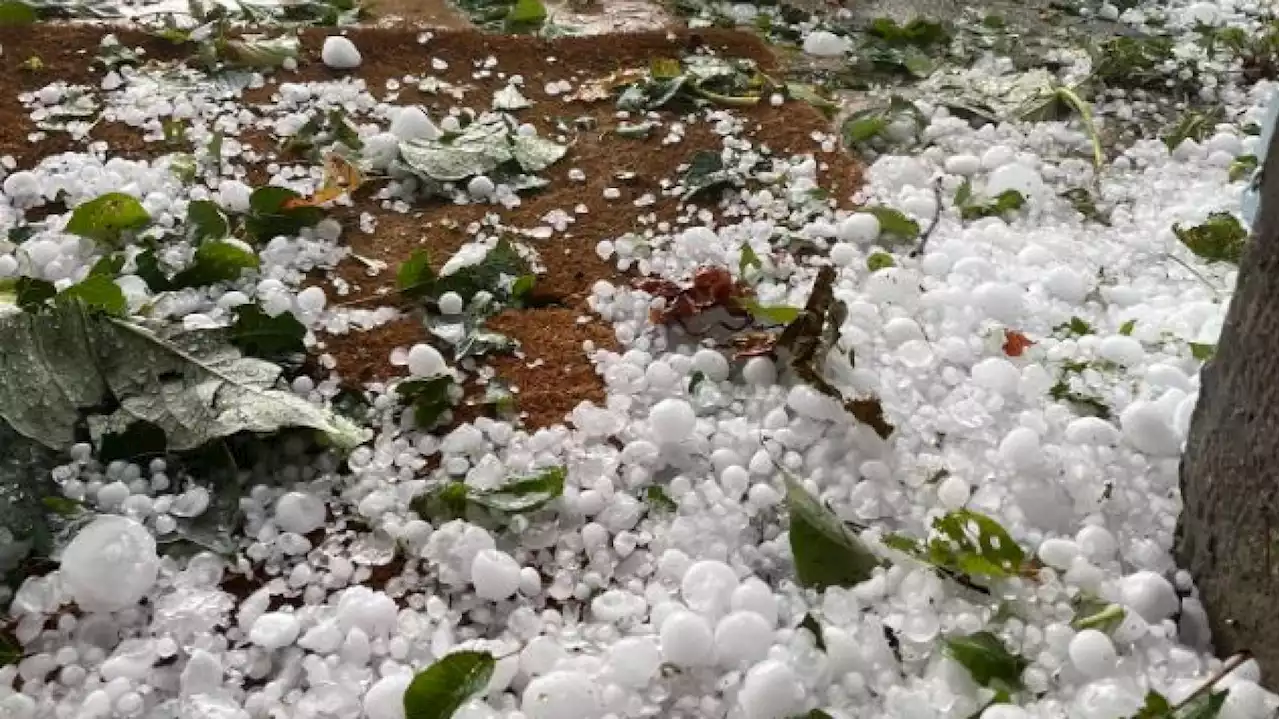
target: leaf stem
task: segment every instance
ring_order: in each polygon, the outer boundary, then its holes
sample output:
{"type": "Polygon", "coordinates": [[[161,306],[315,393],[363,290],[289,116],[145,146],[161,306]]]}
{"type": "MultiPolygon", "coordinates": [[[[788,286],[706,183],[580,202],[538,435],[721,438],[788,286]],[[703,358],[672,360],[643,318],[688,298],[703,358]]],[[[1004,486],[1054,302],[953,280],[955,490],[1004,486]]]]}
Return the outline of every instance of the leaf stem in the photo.
{"type": "Polygon", "coordinates": [[[1242,664],[1252,658],[1252,653],[1246,649],[1233,655],[1212,675],[1200,686],[1185,698],[1172,707],[1173,714],[1185,707],[1198,698],[1211,690],[1216,684],[1242,664]]]}

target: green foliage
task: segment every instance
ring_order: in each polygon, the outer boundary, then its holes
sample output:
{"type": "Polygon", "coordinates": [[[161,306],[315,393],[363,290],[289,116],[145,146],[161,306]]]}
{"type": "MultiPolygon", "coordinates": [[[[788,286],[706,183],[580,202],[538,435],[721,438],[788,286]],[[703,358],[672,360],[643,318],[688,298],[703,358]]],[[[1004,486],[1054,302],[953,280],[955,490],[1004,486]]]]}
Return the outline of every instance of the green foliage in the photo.
{"type": "Polygon", "coordinates": [[[920,234],[920,225],[900,211],[889,207],[871,207],[858,210],[875,216],[879,222],[881,235],[889,244],[894,244],[888,241],[895,240],[906,242],[915,240],[920,234]]]}
{"type": "Polygon", "coordinates": [[[232,241],[207,241],[197,248],[190,265],[172,278],[169,285],[174,289],[209,286],[221,282],[238,280],[244,270],[257,268],[259,264],[259,257],[253,252],[232,241]]]}
{"type": "Polygon", "coordinates": [[[407,260],[403,262],[397,270],[396,279],[396,287],[401,295],[410,298],[420,298],[432,295],[436,279],[436,275],[430,264],[430,256],[425,250],[415,249],[407,260]]]}
{"type": "Polygon", "coordinates": [[[11,633],[8,629],[0,630],[0,667],[3,667],[16,664],[23,658],[22,645],[11,633]]]}
{"type": "Polygon", "coordinates": [[[33,24],[39,20],[39,15],[33,7],[17,0],[7,0],[0,3],[0,27],[9,27],[33,24]]]}
{"type": "Polygon", "coordinates": [[[186,230],[188,239],[193,242],[198,243],[208,240],[217,240],[227,238],[230,234],[230,227],[227,218],[216,203],[206,200],[199,200],[189,202],[186,217],[186,230]]]}
{"type": "Polygon", "coordinates": [[[722,187],[730,183],[732,178],[725,169],[719,152],[707,150],[698,150],[689,162],[688,167],[681,175],[680,184],[684,189],[681,200],[686,201],[711,190],[722,187]]]}
{"type": "Polygon", "coordinates": [[[1250,177],[1257,171],[1259,160],[1256,155],[1248,154],[1237,156],[1228,168],[1228,179],[1232,182],[1236,182],[1250,177]]]}
{"type": "Polygon", "coordinates": [[[1208,261],[1221,261],[1238,264],[1248,238],[1248,232],[1234,215],[1228,212],[1213,212],[1202,224],[1187,228],[1175,224],[1172,229],[1177,238],[1192,252],[1197,256],[1208,261]]]}
{"type": "Polygon", "coordinates": [[[1184,115],[1162,138],[1163,142],[1171,152],[1188,139],[1198,142],[1202,141],[1213,131],[1215,126],[1221,120],[1221,111],[1213,112],[1202,112],[1193,110],[1184,115]]]}
{"type": "Polygon", "coordinates": [[[541,0],[517,0],[510,7],[505,20],[505,31],[509,33],[536,31],[545,21],[547,17],[547,11],[541,0]]]}
{"type": "Polygon", "coordinates": [[[816,648],[822,651],[826,651],[826,647],[821,625],[813,614],[807,612],[802,619],[797,628],[803,629],[807,631],[813,636],[816,648]]]}
{"type": "Polygon", "coordinates": [[[106,246],[114,248],[120,247],[126,234],[140,230],[150,224],[151,217],[136,198],[124,193],[115,192],[106,194],[76,206],[66,227],[66,232],[88,238],[106,246]]]}
{"type": "Polygon", "coordinates": [[[877,251],[868,256],[866,263],[868,270],[872,272],[896,266],[896,263],[892,255],[881,251],[877,251]]]}
{"type": "Polygon", "coordinates": [[[899,535],[888,535],[883,540],[886,546],[911,555],[949,574],[980,580],[1016,576],[1026,569],[1028,561],[1025,552],[998,522],[986,516],[968,509],[959,509],[934,519],[930,537],[926,542],[899,535]]]}
{"type": "Polygon", "coordinates": [[[1086,629],[1094,629],[1106,633],[1114,631],[1124,620],[1126,611],[1123,606],[1115,604],[1103,604],[1102,608],[1081,617],[1079,612],[1092,610],[1099,602],[1091,602],[1084,604],[1077,608],[1077,616],[1073,619],[1071,626],[1078,631],[1086,629]]]}
{"type": "Polygon", "coordinates": [[[65,289],[57,295],[57,299],[77,301],[83,304],[88,309],[118,316],[127,314],[128,305],[123,293],[112,277],[108,277],[100,274],[90,274],[86,279],[65,289]]]}
{"type": "Polygon", "coordinates": [[[951,658],[964,667],[975,681],[982,686],[1011,694],[1022,688],[1021,674],[1031,662],[1024,658],[1009,652],[999,638],[990,632],[982,631],[965,636],[944,639],[945,651],[951,658]]]}
{"type": "Polygon", "coordinates": [[[1228,691],[1211,692],[1200,695],[1183,704],[1173,705],[1162,695],[1152,690],[1146,695],[1143,706],[1131,719],[1217,719],[1228,696],[1228,691]]]}
{"type": "Polygon", "coordinates": [[[786,500],[790,517],[789,540],[795,564],[798,583],[802,586],[823,589],[833,586],[851,587],[870,578],[872,571],[881,563],[838,517],[807,492],[797,480],[788,476],[786,480],[786,500]]]}
{"type": "Polygon", "coordinates": [[[250,196],[250,211],[244,219],[244,229],[250,242],[264,243],[278,236],[296,236],[303,228],[313,226],[324,218],[324,212],[320,208],[303,204],[293,206],[289,203],[301,201],[302,197],[296,192],[287,188],[269,185],[255,189],[250,196]]]}
{"type": "Polygon", "coordinates": [[[1194,359],[1202,362],[1206,362],[1212,359],[1216,353],[1217,345],[1215,344],[1189,343],[1189,348],[1194,359]]]}
{"type": "Polygon", "coordinates": [[[395,388],[403,404],[413,408],[415,421],[420,428],[429,429],[436,425],[444,414],[451,409],[454,404],[452,389],[456,383],[450,375],[443,375],[432,378],[402,380],[395,388]]]}
{"type": "Polygon", "coordinates": [[[1137,319],[1130,319],[1121,324],[1118,330],[1118,334],[1125,336],[1131,336],[1136,326],[1137,319]]]}
{"type": "Polygon", "coordinates": [[[477,293],[483,290],[492,294],[496,297],[510,297],[510,291],[504,288],[510,286],[502,281],[504,277],[514,281],[529,274],[531,270],[527,262],[516,250],[513,244],[505,238],[500,238],[497,242],[478,263],[460,268],[452,274],[437,276],[429,296],[437,297],[449,291],[456,292],[467,302],[477,293]]]}
{"type": "Polygon", "coordinates": [[[928,118],[911,102],[900,96],[893,96],[886,105],[869,108],[852,114],[841,124],[841,137],[846,147],[857,148],[886,149],[890,143],[890,139],[884,135],[891,125],[903,120],[910,121],[917,139],[921,130],[928,124],[928,118]]]}
{"type": "Polygon", "coordinates": [[[442,485],[415,499],[412,506],[420,516],[433,521],[446,521],[450,519],[466,517],[469,509],[484,510],[502,516],[507,516],[532,512],[543,508],[562,495],[567,471],[564,467],[550,467],[531,477],[513,478],[498,488],[485,490],[475,489],[462,482],[453,482],[442,485]]]}
{"type": "Polygon", "coordinates": [[[403,700],[405,719],[450,719],[467,700],[485,689],[496,667],[496,659],[489,652],[469,651],[457,651],[443,657],[416,675],[404,693],[403,700]]]}
{"type": "Polygon", "coordinates": [[[781,305],[762,305],[752,299],[745,299],[738,303],[756,320],[767,324],[784,325],[791,323],[798,317],[801,312],[800,308],[781,305]]]}
{"type": "Polygon", "coordinates": [[[284,312],[271,318],[255,304],[245,304],[234,309],[235,319],[229,330],[229,341],[246,355],[276,361],[304,354],[306,349],[303,341],[307,330],[292,313],[284,312]]]}
{"type": "Polygon", "coordinates": [[[1098,208],[1095,198],[1087,188],[1077,187],[1062,192],[1059,196],[1068,201],[1074,209],[1088,221],[1093,221],[1105,226],[1110,226],[1109,218],[1098,208]]]}
{"type": "Polygon", "coordinates": [[[1095,329],[1089,322],[1077,316],[1072,316],[1067,322],[1061,323],[1053,328],[1053,333],[1069,337],[1079,337],[1092,334],[1095,334],[1095,329]]]}
{"type": "Polygon", "coordinates": [[[959,210],[962,219],[967,221],[987,217],[1000,217],[1022,208],[1025,204],[1025,197],[1017,191],[1012,189],[1001,192],[994,198],[984,202],[976,201],[973,195],[971,183],[966,179],[957,190],[954,199],[954,204],[959,210]]]}
{"type": "Polygon", "coordinates": [[[1163,66],[1165,62],[1173,57],[1173,42],[1171,38],[1145,35],[1125,35],[1111,38],[1103,42],[1094,53],[1093,77],[1107,87],[1138,89],[1142,88],[1165,89],[1167,76],[1163,66]]]}
{"type": "Polygon", "coordinates": [[[752,247],[748,244],[744,243],[741,249],[738,269],[740,277],[746,277],[749,269],[760,269],[762,266],[762,262],[752,247]]]}
{"type": "Polygon", "coordinates": [[[678,510],[678,505],[660,486],[652,485],[645,489],[644,500],[652,512],[674,512],[678,510]]]}

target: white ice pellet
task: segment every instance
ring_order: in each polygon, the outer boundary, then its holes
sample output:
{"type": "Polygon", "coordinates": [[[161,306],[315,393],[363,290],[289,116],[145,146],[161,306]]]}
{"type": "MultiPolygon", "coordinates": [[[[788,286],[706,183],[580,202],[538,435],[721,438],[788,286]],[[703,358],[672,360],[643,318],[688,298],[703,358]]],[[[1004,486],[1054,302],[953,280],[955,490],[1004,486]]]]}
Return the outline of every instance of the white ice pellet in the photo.
{"type": "Polygon", "coordinates": [[[476,175],[468,182],[467,187],[468,194],[475,198],[484,199],[491,197],[496,189],[495,183],[488,177],[484,175],[476,175]]]}
{"type": "Polygon", "coordinates": [[[1069,656],[1074,667],[1088,678],[1099,678],[1113,673],[1118,656],[1116,649],[1109,636],[1095,629],[1086,629],[1073,636],[1068,648],[1069,656]]]}
{"type": "Polygon", "coordinates": [[[1044,456],[1038,433],[1028,427],[1019,427],[1010,431],[1001,442],[998,450],[1001,457],[1016,468],[1025,469],[1036,466],[1044,456]]]}
{"type": "Polygon", "coordinates": [[[663,620],[659,633],[663,658],[667,661],[679,667],[698,667],[711,665],[714,661],[714,652],[715,648],[712,629],[707,620],[698,614],[688,611],[677,611],[663,620]]]}
{"type": "Polygon", "coordinates": [[[464,308],[464,303],[462,297],[456,292],[449,291],[441,294],[437,301],[437,305],[441,313],[447,315],[456,315],[461,313],[464,308]]]}
{"type": "Polygon", "coordinates": [[[1080,547],[1075,541],[1058,538],[1051,538],[1043,541],[1037,551],[1037,556],[1047,565],[1056,569],[1065,570],[1069,568],[1080,553],[1080,547]]]}
{"type": "Polygon", "coordinates": [[[968,501],[971,489],[968,481],[961,477],[954,475],[949,475],[939,483],[937,491],[939,503],[948,510],[956,510],[962,508],[968,501]]]}
{"type": "Polygon", "coordinates": [[[443,134],[422,108],[415,106],[408,106],[402,108],[396,113],[389,126],[389,132],[401,141],[423,140],[432,141],[439,139],[443,134]]]}
{"type": "Polygon", "coordinates": [[[2,187],[5,195],[21,200],[33,198],[41,193],[41,185],[39,177],[31,171],[21,170],[8,175],[4,180],[2,187]]]}
{"type": "Polygon", "coordinates": [[[664,444],[675,444],[690,438],[696,423],[696,416],[691,405],[683,399],[668,398],[662,400],[650,408],[648,420],[655,439],[664,444]]]}
{"type": "Polygon", "coordinates": [[[607,655],[607,663],[612,677],[623,686],[638,688],[646,686],[657,673],[663,660],[662,653],[657,643],[651,637],[626,637],[610,646],[607,655]]]}
{"type": "Polygon", "coordinates": [[[791,667],[777,659],[768,659],[752,667],[745,677],[739,699],[739,704],[746,719],[786,719],[801,712],[803,706],[804,690],[799,678],[791,667]]]}
{"type": "Polygon", "coordinates": [[[483,599],[494,601],[506,599],[516,592],[519,586],[521,568],[518,562],[507,553],[491,549],[477,553],[471,564],[471,579],[477,595],[483,599]]]}
{"type": "Polygon", "coordinates": [[[752,385],[759,387],[765,387],[773,385],[777,378],[777,369],[773,360],[767,357],[752,357],[747,360],[742,369],[743,379],[752,385]]]}
{"type": "Polygon", "coordinates": [[[284,494],[277,500],[275,508],[275,523],[285,531],[301,535],[305,535],[323,526],[326,516],[326,508],[323,500],[310,493],[294,491],[284,494]]]}
{"type": "Polygon", "coordinates": [[[729,363],[723,354],[713,349],[703,348],[695,352],[692,361],[692,366],[695,371],[702,372],[709,381],[720,382],[728,379],[730,368],[729,363]]]}
{"type": "Polygon", "coordinates": [[[731,668],[752,664],[765,658],[772,643],[773,626],[758,613],[751,611],[736,611],[727,615],[717,623],[714,634],[717,661],[722,667],[731,668]]]}
{"type": "Polygon", "coordinates": [[[1068,266],[1059,266],[1050,270],[1043,280],[1045,288],[1053,295],[1062,300],[1072,303],[1082,302],[1089,290],[1086,280],[1077,272],[1068,266]]]}
{"type": "Polygon", "coordinates": [[[732,593],[739,585],[737,575],[728,564],[715,560],[703,560],[694,563],[685,572],[681,581],[681,596],[690,608],[714,619],[724,614],[730,606],[732,593]]]}
{"type": "Polygon", "coordinates": [[[986,193],[994,197],[1011,190],[1017,192],[1027,199],[1042,194],[1045,190],[1045,184],[1039,172],[1029,166],[1015,162],[1000,166],[991,172],[987,180],[986,193]]]}
{"type": "Polygon", "coordinates": [[[362,59],[360,52],[351,40],[342,36],[329,36],[324,41],[321,52],[321,60],[327,66],[333,69],[346,70],[355,69],[361,65],[362,59]]]}
{"type": "Polygon", "coordinates": [[[412,345],[407,355],[406,362],[409,373],[416,377],[434,377],[448,372],[448,367],[441,353],[430,345],[423,343],[412,345]]]}
{"type": "Polygon", "coordinates": [[[803,39],[803,51],[807,54],[819,57],[837,57],[849,52],[852,47],[852,42],[847,38],[825,30],[815,30],[803,39]]]}
{"type": "Polygon", "coordinates": [[[1122,603],[1135,611],[1148,622],[1156,623],[1175,614],[1180,609],[1180,602],[1173,586],[1161,574],[1144,570],[1125,576],[1120,580],[1119,585],[1122,603]]]}
{"type": "Polygon", "coordinates": [[[115,611],[132,606],[145,596],[155,582],[160,566],[155,540],[147,529],[134,520],[114,515],[102,515],[81,529],[63,551],[60,561],[60,572],[63,585],[82,610],[93,612],[115,611]]]}
{"type": "Polygon", "coordinates": [[[298,638],[300,627],[298,619],[292,613],[276,612],[271,612],[261,616],[254,622],[249,634],[250,641],[269,650],[282,648],[290,645],[298,638]]]}
{"type": "Polygon", "coordinates": [[[863,212],[856,212],[841,220],[837,227],[838,237],[845,242],[867,245],[875,241],[879,236],[881,229],[879,220],[874,214],[863,212]]]}
{"type": "Polygon", "coordinates": [[[324,289],[314,286],[301,290],[296,297],[295,301],[299,309],[304,313],[311,314],[318,313],[324,310],[327,300],[324,289]]]}
{"type": "Polygon", "coordinates": [[[1098,352],[1101,357],[1112,362],[1128,367],[1134,366],[1140,363],[1145,354],[1142,344],[1132,337],[1123,335],[1111,335],[1102,339],[1098,346],[1098,352]]]}
{"type": "Polygon", "coordinates": [[[405,719],[404,700],[404,694],[415,675],[409,672],[397,672],[380,679],[372,685],[366,693],[363,702],[363,709],[368,719],[405,719]]]}
{"type": "Polygon", "coordinates": [[[1120,413],[1120,426],[1124,437],[1133,447],[1142,452],[1159,457],[1173,457],[1181,454],[1181,440],[1172,424],[1172,417],[1155,403],[1141,400],[1132,403],[1120,413]]]}
{"type": "Polygon", "coordinates": [[[1012,395],[1017,393],[1020,385],[1021,373],[1013,363],[1002,357],[989,357],[975,364],[971,371],[972,376],[976,384],[999,394],[1012,395]]]}
{"type": "Polygon", "coordinates": [[[600,689],[590,676],[578,671],[554,671],[533,679],[526,687],[521,698],[521,710],[528,719],[599,719],[602,713],[600,689]]]}
{"type": "Polygon", "coordinates": [[[981,161],[977,156],[970,154],[959,154],[948,157],[944,163],[944,168],[947,173],[965,176],[971,176],[977,173],[981,168],[981,161]]]}

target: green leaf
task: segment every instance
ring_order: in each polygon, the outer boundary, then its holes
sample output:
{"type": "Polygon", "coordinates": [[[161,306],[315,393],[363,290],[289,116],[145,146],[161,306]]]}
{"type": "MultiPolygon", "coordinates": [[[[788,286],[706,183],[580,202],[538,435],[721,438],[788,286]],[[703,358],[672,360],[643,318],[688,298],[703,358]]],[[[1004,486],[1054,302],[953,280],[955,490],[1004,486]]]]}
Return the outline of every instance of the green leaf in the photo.
{"type": "Polygon", "coordinates": [[[1179,709],[1176,713],[1176,719],[1217,719],[1228,696],[1228,692],[1224,691],[1202,695],[1179,709]]]}
{"type": "Polygon", "coordinates": [[[879,222],[882,236],[887,235],[891,238],[897,238],[904,241],[911,241],[918,237],[920,233],[919,224],[898,210],[886,207],[870,207],[858,211],[868,213],[876,217],[879,222]]]}
{"type": "Polygon", "coordinates": [[[1189,343],[1191,353],[1194,359],[1202,362],[1206,362],[1212,359],[1216,353],[1216,344],[1189,343]]]}
{"type": "Polygon", "coordinates": [[[159,261],[154,250],[148,249],[136,256],[134,260],[135,264],[135,274],[146,282],[152,292],[161,292],[173,289],[172,282],[160,266],[159,261]]]}
{"type": "Polygon", "coordinates": [[[55,285],[48,281],[24,276],[13,280],[4,280],[5,284],[10,284],[11,288],[6,291],[12,294],[14,303],[20,308],[26,311],[36,311],[48,301],[58,295],[55,285]]]}
{"type": "Polygon", "coordinates": [[[1177,224],[1173,225],[1173,231],[1179,240],[1198,257],[1210,261],[1222,261],[1238,264],[1248,238],[1248,232],[1234,215],[1228,212],[1216,212],[1210,214],[1207,220],[1200,225],[1188,228],[1184,228],[1177,224]]]}
{"type": "Polygon", "coordinates": [[[216,240],[226,238],[230,233],[229,225],[226,217],[216,203],[206,200],[198,200],[189,202],[186,217],[187,233],[188,239],[196,243],[209,239],[216,240]]]}
{"type": "Polygon", "coordinates": [[[1143,706],[1133,719],[1173,719],[1173,707],[1164,696],[1153,690],[1151,690],[1146,694],[1143,706]]]}
{"type": "Polygon", "coordinates": [[[1130,319],[1123,323],[1118,330],[1118,334],[1125,336],[1131,336],[1136,326],[1137,319],[1130,319]]]}
{"type": "Polygon", "coordinates": [[[804,714],[793,717],[790,719],[833,719],[830,714],[822,710],[815,708],[804,714]]]}
{"type": "Polygon", "coordinates": [[[965,667],[976,682],[985,687],[1012,692],[1022,688],[1021,674],[1031,662],[1008,651],[998,637],[989,632],[982,631],[970,635],[945,639],[944,643],[947,654],[958,663],[965,667]]]}
{"type": "Polygon", "coordinates": [[[350,448],[364,441],[366,433],[345,420],[277,386],[282,369],[262,360],[244,357],[227,343],[224,330],[186,332],[168,327],[151,327],[89,312],[77,304],[60,303],[37,315],[22,313],[0,314],[0,416],[19,432],[54,449],[64,449],[76,441],[83,412],[106,406],[111,397],[114,414],[88,417],[89,434],[96,441],[108,434],[118,434],[135,422],[147,421],[165,432],[170,451],[186,451],[241,432],[272,433],[286,427],[307,427],[322,431],[339,447],[350,448]]]}
{"type": "Polygon", "coordinates": [[[826,651],[826,647],[821,625],[813,614],[807,612],[797,626],[797,628],[806,630],[813,636],[816,648],[822,651],[826,651]]]}
{"type": "Polygon", "coordinates": [[[529,273],[520,276],[512,286],[510,293],[513,301],[519,304],[523,304],[530,293],[535,287],[537,280],[537,274],[529,273]]]}
{"type": "Polygon", "coordinates": [[[1076,337],[1088,335],[1096,333],[1093,326],[1085,320],[1077,316],[1072,316],[1068,322],[1061,323],[1053,328],[1053,333],[1063,333],[1067,335],[1076,337]]]}
{"type": "Polygon", "coordinates": [[[73,517],[81,514],[86,511],[83,505],[64,496],[47,496],[40,499],[45,509],[53,513],[63,517],[73,517]]]}
{"type": "Polygon", "coordinates": [[[324,218],[324,210],[311,206],[285,207],[290,201],[303,199],[298,193],[287,188],[276,186],[265,186],[256,189],[250,196],[250,210],[245,219],[245,230],[249,237],[256,242],[266,242],[277,236],[296,236],[301,229],[315,225],[324,218]]]}
{"type": "Polygon", "coordinates": [[[463,482],[449,482],[435,487],[427,492],[413,499],[410,507],[425,520],[440,523],[465,517],[468,503],[468,486],[463,482]]]}
{"type": "Polygon", "coordinates": [[[839,110],[839,104],[820,94],[814,86],[801,83],[786,83],[788,97],[805,102],[818,110],[830,120],[839,110]]]}
{"type": "Polygon", "coordinates": [[[489,380],[485,386],[485,390],[481,402],[491,408],[492,413],[496,416],[513,422],[518,416],[518,404],[517,397],[506,383],[496,378],[489,380]]]}
{"type": "Polygon", "coordinates": [[[246,35],[239,38],[222,41],[220,54],[225,61],[237,67],[259,69],[269,69],[281,67],[288,59],[297,59],[299,55],[299,43],[296,37],[286,35],[273,38],[255,35],[246,35]]]}
{"type": "Polygon", "coordinates": [[[8,0],[0,3],[0,27],[29,25],[38,21],[39,15],[33,7],[17,0],[8,0]]]}
{"type": "Polygon", "coordinates": [[[893,256],[885,252],[877,251],[868,256],[866,263],[868,270],[872,272],[896,266],[893,256]]]}
{"type": "MultiPolygon", "coordinates": [[[[970,196],[966,195],[963,203],[958,203],[962,219],[971,220],[986,217],[998,217],[1022,208],[1025,204],[1025,197],[1017,191],[1010,189],[1002,192],[993,199],[984,203],[974,202],[970,196]]],[[[957,199],[961,194],[958,190],[957,199]]],[[[966,189],[962,184],[961,190],[966,189]]]]}
{"type": "Polygon", "coordinates": [[[1059,196],[1068,201],[1074,209],[1088,221],[1093,221],[1105,226],[1110,226],[1109,218],[1099,209],[1093,196],[1087,188],[1077,187],[1062,192],[1059,196]]]}
{"type": "Polygon", "coordinates": [[[933,529],[936,536],[929,543],[929,554],[941,564],[958,570],[969,576],[984,577],[999,577],[1016,575],[1022,568],[1026,560],[1025,552],[1000,524],[989,517],[967,509],[960,509],[948,513],[934,520],[933,529]]]}
{"type": "Polygon", "coordinates": [[[685,189],[680,199],[683,202],[710,190],[718,188],[730,183],[732,179],[725,169],[719,152],[708,150],[698,150],[691,159],[689,165],[680,178],[680,185],[685,189]]]}
{"type": "Polygon", "coordinates": [[[125,258],[122,254],[115,253],[102,256],[90,269],[89,276],[99,275],[114,278],[122,271],[125,263],[125,258]]]}
{"type": "Polygon", "coordinates": [[[797,580],[801,586],[822,589],[832,586],[851,587],[870,578],[873,570],[881,563],[846,526],[840,519],[808,493],[799,482],[786,476],[786,499],[790,517],[789,540],[796,568],[797,580]]]}
{"type": "Polygon", "coordinates": [[[484,290],[498,296],[506,294],[503,289],[502,277],[517,278],[530,274],[529,265],[506,238],[500,238],[494,247],[488,250],[484,258],[477,263],[460,268],[451,274],[438,276],[434,284],[435,296],[451,291],[456,292],[467,302],[479,291],[484,290]]]}
{"type": "Polygon", "coordinates": [[[745,277],[750,269],[760,269],[762,266],[762,262],[752,247],[748,244],[744,243],[741,248],[738,267],[740,277],[745,277]]]}
{"type": "Polygon", "coordinates": [[[1228,168],[1228,177],[1229,181],[1234,182],[1244,179],[1252,175],[1257,169],[1259,162],[1258,156],[1252,154],[1237,156],[1228,168]]]}
{"type": "Polygon", "coordinates": [[[1124,620],[1126,611],[1123,606],[1115,604],[1108,604],[1100,610],[1086,616],[1077,617],[1072,621],[1071,626],[1078,631],[1086,629],[1094,629],[1106,633],[1114,631],[1124,620]]]}
{"type": "Polygon", "coordinates": [[[428,253],[424,250],[415,249],[407,260],[403,262],[397,270],[396,285],[399,292],[406,297],[415,298],[433,295],[436,276],[430,265],[430,258],[428,253]]]}
{"type": "Polygon", "coordinates": [[[740,300],[741,306],[756,320],[770,324],[781,325],[791,324],[800,314],[802,309],[783,305],[762,305],[752,299],[740,300]]]}
{"type": "Polygon", "coordinates": [[[972,184],[967,178],[957,189],[953,201],[957,207],[963,207],[969,205],[973,197],[972,184]]]}
{"type": "Polygon", "coordinates": [[[565,467],[552,467],[541,472],[536,476],[514,480],[494,490],[469,494],[470,501],[487,508],[509,514],[528,512],[538,509],[562,495],[567,471],[565,467]]]}
{"type": "Polygon", "coordinates": [[[541,0],[517,0],[511,7],[506,18],[506,23],[509,29],[522,29],[534,27],[542,24],[547,19],[547,11],[541,0]]]}
{"type": "Polygon", "coordinates": [[[8,629],[0,630],[0,667],[3,667],[16,664],[23,658],[22,644],[14,637],[8,629]]]}
{"type": "Polygon", "coordinates": [[[63,290],[56,296],[60,299],[80,301],[87,308],[119,316],[126,315],[128,308],[128,304],[121,289],[111,277],[91,274],[84,280],[63,290]]]}
{"type": "Polygon", "coordinates": [[[845,120],[841,128],[842,136],[846,145],[855,146],[880,135],[888,128],[890,123],[889,118],[881,115],[872,115],[860,116],[854,115],[845,120]]]}
{"type": "Polygon", "coordinates": [[[171,284],[175,288],[201,287],[239,279],[244,270],[257,268],[259,264],[258,256],[252,251],[246,249],[237,242],[231,241],[208,241],[197,248],[190,266],[180,272],[172,279],[171,284]]]}
{"type": "Polygon", "coordinates": [[[1164,143],[1171,152],[1186,140],[1191,139],[1198,142],[1203,140],[1213,128],[1217,121],[1215,114],[1192,111],[1183,117],[1162,139],[1164,143]]]}
{"type": "Polygon", "coordinates": [[[652,485],[645,489],[644,500],[649,506],[651,511],[658,512],[674,512],[678,510],[678,504],[673,500],[669,496],[662,487],[656,485],[652,485]]]}
{"type": "Polygon", "coordinates": [[[469,651],[458,651],[445,656],[417,674],[404,693],[403,701],[406,719],[450,719],[465,702],[485,689],[496,668],[496,659],[489,652],[469,651]]]}
{"type": "Polygon", "coordinates": [[[447,374],[431,378],[406,380],[399,383],[396,388],[398,394],[404,404],[413,408],[415,421],[420,428],[428,429],[437,424],[443,414],[451,409],[454,403],[450,390],[455,383],[453,378],[447,374]]]}
{"type": "Polygon", "coordinates": [[[120,247],[124,233],[141,229],[150,223],[151,217],[136,198],[123,193],[114,192],[105,194],[76,207],[66,227],[66,232],[88,238],[111,247],[120,247]]]}
{"type": "Polygon", "coordinates": [[[245,304],[234,309],[235,319],[229,330],[229,341],[246,355],[271,360],[278,360],[306,353],[304,341],[306,329],[291,312],[284,312],[271,318],[255,304],[245,304]]]}

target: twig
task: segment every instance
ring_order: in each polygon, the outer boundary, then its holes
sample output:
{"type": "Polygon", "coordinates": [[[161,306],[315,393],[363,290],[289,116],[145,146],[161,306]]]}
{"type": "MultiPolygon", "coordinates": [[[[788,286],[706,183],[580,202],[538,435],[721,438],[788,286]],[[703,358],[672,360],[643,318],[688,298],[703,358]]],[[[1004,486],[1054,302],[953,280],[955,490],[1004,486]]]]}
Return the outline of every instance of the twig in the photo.
{"type": "Polygon", "coordinates": [[[1208,280],[1203,274],[1181,259],[1170,253],[1166,253],[1166,257],[1180,265],[1187,270],[1208,287],[1216,293],[1221,293],[1221,289],[1208,280]]]}
{"type": "Polygon", "coordinates": [[[1190,704],[1190,703],[1211,690],[1219,681],[1246,661],[1252,658],[1251,652],[1245,650],[1232,655],[1221,668],[1208,678],[1205,682],[1189,695],[1171,708],[1174,713],[1190,704]]]}
{"type": "Polygon", "coordinates": [[[934,213],[929,226],[922,234],[916,248],[909,253],[909,257],[915,258],[922,255],[925,251],[928,240],[937,227],[940,221],[943,201],[942,196],[942,177],[935,179],[934,186],[935,204],[934,213]]]}

